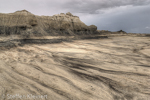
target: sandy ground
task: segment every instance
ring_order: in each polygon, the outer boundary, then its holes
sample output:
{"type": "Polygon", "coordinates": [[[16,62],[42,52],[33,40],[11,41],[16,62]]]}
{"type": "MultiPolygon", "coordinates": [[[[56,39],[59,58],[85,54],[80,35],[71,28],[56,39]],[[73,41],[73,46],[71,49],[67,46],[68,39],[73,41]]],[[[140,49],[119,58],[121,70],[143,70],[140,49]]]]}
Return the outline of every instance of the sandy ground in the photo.
{"type": "Polygon", "coordinates": [[[0,100],[150,100],[150,37],[123,36],[118,36],[116,37],[110,37],[107,39],[105,39],[76,40],[72,42],[65,42],[54,44],[28,44],[23,46],[12,48],[9,50],[1,50],[0,53],[0,100]]]}

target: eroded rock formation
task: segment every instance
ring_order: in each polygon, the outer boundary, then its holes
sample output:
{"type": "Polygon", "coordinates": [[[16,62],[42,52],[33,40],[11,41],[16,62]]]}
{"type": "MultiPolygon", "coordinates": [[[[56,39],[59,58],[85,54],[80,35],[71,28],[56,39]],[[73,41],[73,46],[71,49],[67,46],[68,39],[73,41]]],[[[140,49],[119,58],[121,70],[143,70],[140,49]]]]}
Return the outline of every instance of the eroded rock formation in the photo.
{"type": "Polygon", "coordinates": [[[80,17],[76,16],[73,15],[69,12],[65,14],[63,13],[57,15],[49,16],[38,16],[31,13],[25,10],[21,10],[23,11],[17,11],[13,13],[6,14],[0,13],[0,34],[20,34],[29,35],[33,34],[42,35],[59,35],[66,34],[70,35],[81,34],[93,34],[97,29],[98,28],[94,25],[88,26],[83,23],[79,18],[80,17]]]}

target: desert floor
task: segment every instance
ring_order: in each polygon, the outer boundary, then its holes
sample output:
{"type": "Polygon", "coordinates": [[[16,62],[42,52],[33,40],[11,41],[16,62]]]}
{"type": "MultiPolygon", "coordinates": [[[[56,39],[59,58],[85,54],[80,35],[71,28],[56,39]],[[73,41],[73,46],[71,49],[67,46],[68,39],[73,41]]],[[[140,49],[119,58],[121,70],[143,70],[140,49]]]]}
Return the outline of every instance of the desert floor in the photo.
{"type": "Polygon", "coordinates": [[[0,100],[150,100],[150,37],[126,36],[116,36],[105,39],[101,39],[75,40],[71,42],[66,42],[50,44],[27,44],[23,46],[14,47],[9,50],[0,50],[0,100]]]}

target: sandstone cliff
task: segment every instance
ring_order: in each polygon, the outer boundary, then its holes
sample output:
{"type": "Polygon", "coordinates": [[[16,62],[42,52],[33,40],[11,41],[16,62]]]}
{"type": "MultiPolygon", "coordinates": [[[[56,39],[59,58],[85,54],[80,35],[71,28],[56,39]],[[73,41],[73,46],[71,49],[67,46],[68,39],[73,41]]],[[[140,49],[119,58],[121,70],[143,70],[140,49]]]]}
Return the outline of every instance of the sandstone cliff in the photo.
{"type": "Polygon", "coordinates": [[[6,14],[0,13],[0,34],[4,34],[8,35],[13,34],[32,35],[61,35],[68,34],[66,35],[87,34],[94,34],[95,31],[96,33],[97,27],[94,25],[88,26],[83,23],[79,18],[79,17],[73,15],[69,12],[65,14],[63,13],[57,15],[49,16],[38,16],[31,13],[25,10],[21,10],[23,11],[17,11],[13,13],[6,14]]]}

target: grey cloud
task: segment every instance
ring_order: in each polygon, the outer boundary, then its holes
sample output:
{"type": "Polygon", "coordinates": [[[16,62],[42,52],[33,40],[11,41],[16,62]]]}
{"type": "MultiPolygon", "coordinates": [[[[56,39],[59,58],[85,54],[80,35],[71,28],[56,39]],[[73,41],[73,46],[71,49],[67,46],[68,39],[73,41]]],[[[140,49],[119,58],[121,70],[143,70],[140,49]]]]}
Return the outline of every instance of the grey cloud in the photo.
{"type": "Polygon", "coordinates": [[[116,7],[130,5],[137,6],[150,4],[150,0],[143,0],[145,1],[141,0],[76,0],[72,1],[68,1],[63,5],[61,6],[64,8],[73,11],[71,12],[82,13],[87,13],[94,14],[98,14],[98,11],[102,9],[104,9],[116,7]]]}
{"type": "Polygon", "coordinates": [[[150,19],[149,21],[150,15],[150,5],[146,5],[148,6],[139,6],[131,8],[126,10],[122,13],[117,12],[113,14],[112,13],[106,14],[92,15],[89,16],[94,16],[87,19],[85,19],[81,17],[84,22],[85,20],[86,24],[91,25],[89,24],[93,23],[98,26],[98,29],[101,30],[118,31],[122,29],[123,30],[127,32],[138,33],[150,33],[150,29],[145,27],[150,27],[150,19]],[[92,18],[91,20],[90,18],[92,18]]]}
{"type": "Polygon", "coordinates": [[[130,5],[137,6],[141,5],[145,5],[150,4],[150,0],[2,0],[0,2],[0,11],[4,11],[7,12],[12,11],[26,9],[37,14],[43,14],[47,13],[52,14],[59,12],[65,12],[69,11],[75,13],[82,13],[97,14],[101,13],[101,10],[104,9],[116,7],[130,5]]]}

